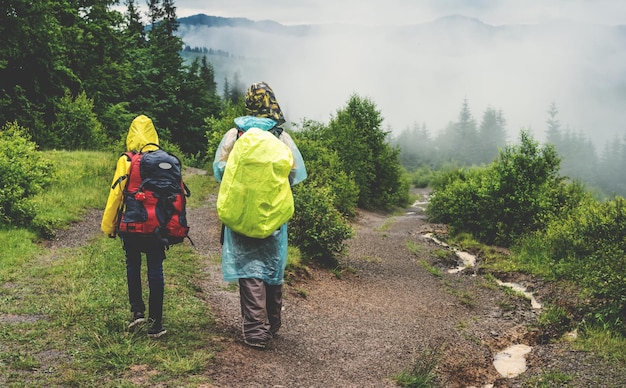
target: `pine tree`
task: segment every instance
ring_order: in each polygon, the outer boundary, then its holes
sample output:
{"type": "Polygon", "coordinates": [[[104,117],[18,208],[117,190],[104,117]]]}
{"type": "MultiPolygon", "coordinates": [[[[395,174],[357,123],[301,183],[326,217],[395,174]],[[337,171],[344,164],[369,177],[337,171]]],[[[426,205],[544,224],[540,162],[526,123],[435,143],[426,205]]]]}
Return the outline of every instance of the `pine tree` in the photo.
{"type": "Polygon", "coordinates": [[[547,126],[546,135],[546,143],[552,144],[556,146],[560,145],[562,138],[561,130],[561,126],[557,116],[559,112],[555,102],[553,101],[549,107],[547,112],[549,117],[546,122],[547,126]]]}
{"type": "Polygon", "coordinates": [[[506,131],[505,129],[506,121],[501,111],[497,111],[491,107],[487,107],[483,115],[478,135],[481,150],[476,160],[480,163],[490,163],[498,154],[499,150],[506,145],[506,131]]]}

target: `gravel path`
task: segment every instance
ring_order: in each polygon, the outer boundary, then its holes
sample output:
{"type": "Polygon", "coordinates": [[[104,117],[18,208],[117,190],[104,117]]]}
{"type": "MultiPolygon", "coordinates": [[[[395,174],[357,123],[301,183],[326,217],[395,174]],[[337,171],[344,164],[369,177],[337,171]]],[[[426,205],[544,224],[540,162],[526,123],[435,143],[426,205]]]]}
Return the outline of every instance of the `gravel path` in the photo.
{"type": "MultiPolygon", "coordinates": [[[[265,351],[249,348],[241,343],[241,323],[237,290],[222,281],[220,270],[219,226],[214,210],[214,197],[203,208],[187,210],[196,251],[206,258],[200,284],[218,325],[215,345],[220,350],[206,372],[217,387],[394,387],[393,377],[403,370],[425,361],[425,354],[433,352],[441,357],[434,372],[437,377],[434,386],[449,387],[523,387],[546,386],[591,387],[626,387],[626,370],[587,353],[570,350],[568,343],[537,344],[538,335],[530,328],[538,313],[528,300],[504,291],[470,269],[452,275],[446,270],[457,265],[443,248],[425,237],[424,233],[446,229],[427,222],[422,209],[413,206],[400,215],[359,212],[355,222],[356,236],[350,241],[347,254],[336,271],[311,267],[308,276],[302,276],[285,287],[283,325],[280,334],[265,351]],[[533,348],[526,357],[528,370],[514,378],[503,378],[493,365],[494,355],[515,344],[529,345],[533,348]],[[549,373],[569,376],[564,384],[539,385],[549,373]]],[[[82,241],[99,233],[100,212],[88,213],[83,222],[67,231],[60,231],[56,239],[47,245],[51,248],[64,245],[64,241],[77,241],[75,234],[82,234],[82,241]]],[[[518,282],[533,291],[541,302],[551,294],[541,283],[529,278],[504,279],[518,282]]]]}
{"type": "MultiPolygon", "coordinates": [[[[394,387],[393,377],[402,371],[424,361],[424,354],[435,353],[441,356],[435,371],[438,387],[522,387],[525,380],[541,381],[545,373],[557,371],[574,377],[568,386],[595,386],[618,387],[626,386],[626,370],[617,370],[588,354],[569,350],[566,344],[537,345],[537,334],[529,329],[539,313],[528,300],[495,287],[471,269],[453,275],[446,270],[457,265],[443,248],[425,237],[425,233],[445,229],[442,225],[429,225],[421,207],[411,207],[401,216],[360,211],[355,222],[356,236],[350,241],[347,254],[336,271],[311,267],[310,273],[285,287],[283,329],[265,352],[249,348],[242,344],[238,292],[220,279],[218,229],[212,202],[204,208],[191,211],[191,223],[201,230],[210,230],[208,244],[194,240],[200,253],[207,255],[206,279],[201,286],[213,310],[222,334],[217,341],[223,345],[209,371],[216,387],[394,387]],[[528,370],[515,378],[503,378],[493,365],[494,355],[516,343],[533,346],[526,362],[528,370]]],[[[541,294],[540,284],[530,279],[504,279],[519,282],[541,294]]]]}

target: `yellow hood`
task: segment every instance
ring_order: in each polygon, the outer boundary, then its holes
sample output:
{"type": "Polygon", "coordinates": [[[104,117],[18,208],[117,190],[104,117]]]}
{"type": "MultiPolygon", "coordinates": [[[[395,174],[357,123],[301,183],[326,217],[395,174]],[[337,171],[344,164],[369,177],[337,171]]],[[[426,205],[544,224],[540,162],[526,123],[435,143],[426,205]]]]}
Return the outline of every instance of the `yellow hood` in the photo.
{"type": "MultiPolygon", "coordinates": [[[[130,126],[126,141],[127,151],[140,151],[146,144],[150,143],[159,144],[157,132],[151,119],[144,115],[138,115],[132,122],[130,126]]],[[[154,147],[146,147],[145,150],[154,149],[154,147]]]]}

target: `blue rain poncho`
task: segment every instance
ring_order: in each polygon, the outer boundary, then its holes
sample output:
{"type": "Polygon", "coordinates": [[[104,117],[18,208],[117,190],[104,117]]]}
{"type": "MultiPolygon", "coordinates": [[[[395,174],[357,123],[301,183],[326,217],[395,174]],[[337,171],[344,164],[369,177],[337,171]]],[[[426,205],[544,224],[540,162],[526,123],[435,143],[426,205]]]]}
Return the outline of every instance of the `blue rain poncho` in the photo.
{"type": "MultiPolygon", "coordinates": [[[[229,227],[225,226],[224,231],[222,250],[222,273],[225,281],[234,281],[240,278],[258,278],[269,284],[274,285],[282,284],[287,258],[288,237],[287,232],[287,222],[266,238],[260,239],[243,236],[232,231],[229,227]]],[[[215,179],[221,183],[228,158],[237,138],[238,128],[245,132],[251,128],[258,128],[266,131],[272,128],[278,123],[272,119],[247,116],[235,118],[236,128],[229,130],[222,139],[216,152],[213,167],[215,179]]],[[[289,177],[290,183],[294,185],[306,179],[307,174],[302,156],[290,135],[283,130],[279,138],[282,142],[288,146],[293,155],[293,165],[289,177]]]]}

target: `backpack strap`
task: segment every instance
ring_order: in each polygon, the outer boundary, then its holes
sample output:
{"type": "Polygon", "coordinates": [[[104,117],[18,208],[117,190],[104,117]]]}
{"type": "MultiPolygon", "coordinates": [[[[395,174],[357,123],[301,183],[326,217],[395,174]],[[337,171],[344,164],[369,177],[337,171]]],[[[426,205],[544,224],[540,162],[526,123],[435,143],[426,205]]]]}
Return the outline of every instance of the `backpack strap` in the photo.
{"type": "MultiPolygon", "coordinates": [[[[268,131],[273,134],[279,139],[284,129],[277,125],[266,131],[268,131]]],[[[237,139],[239,139],[245,132],[244,130],[239,127],[237,127],[237,139]]]]}
{"type": "Polygon", "coordinates": [[[159,145],[155,143],[148,143],[141,147],[141,150],[140,148],[139,153],[143,153],[144,148],[148,146],[154,146],[158,148],[158,149],[162,149],[163,148],[159,145]]]}
{"type": "MultiPolygon", "coordinates": [[[[116,186],[129,177],[129,175],[128,173],[119,177],[113,184],[111,188],[114,189],[115,189],[116,186]]],[[[126,156],[129,162],[132,161],[132,155],[136,154],[135,150],[130,152],[126,152],[122,153],[122,156],[126,156]]]]}
{"type": "Polygon", "coordinates": [[[270,129],[268,131],[272,133],[279,139],[283,131],[283,128],[282,128],[277,125],[270,129]]]}

